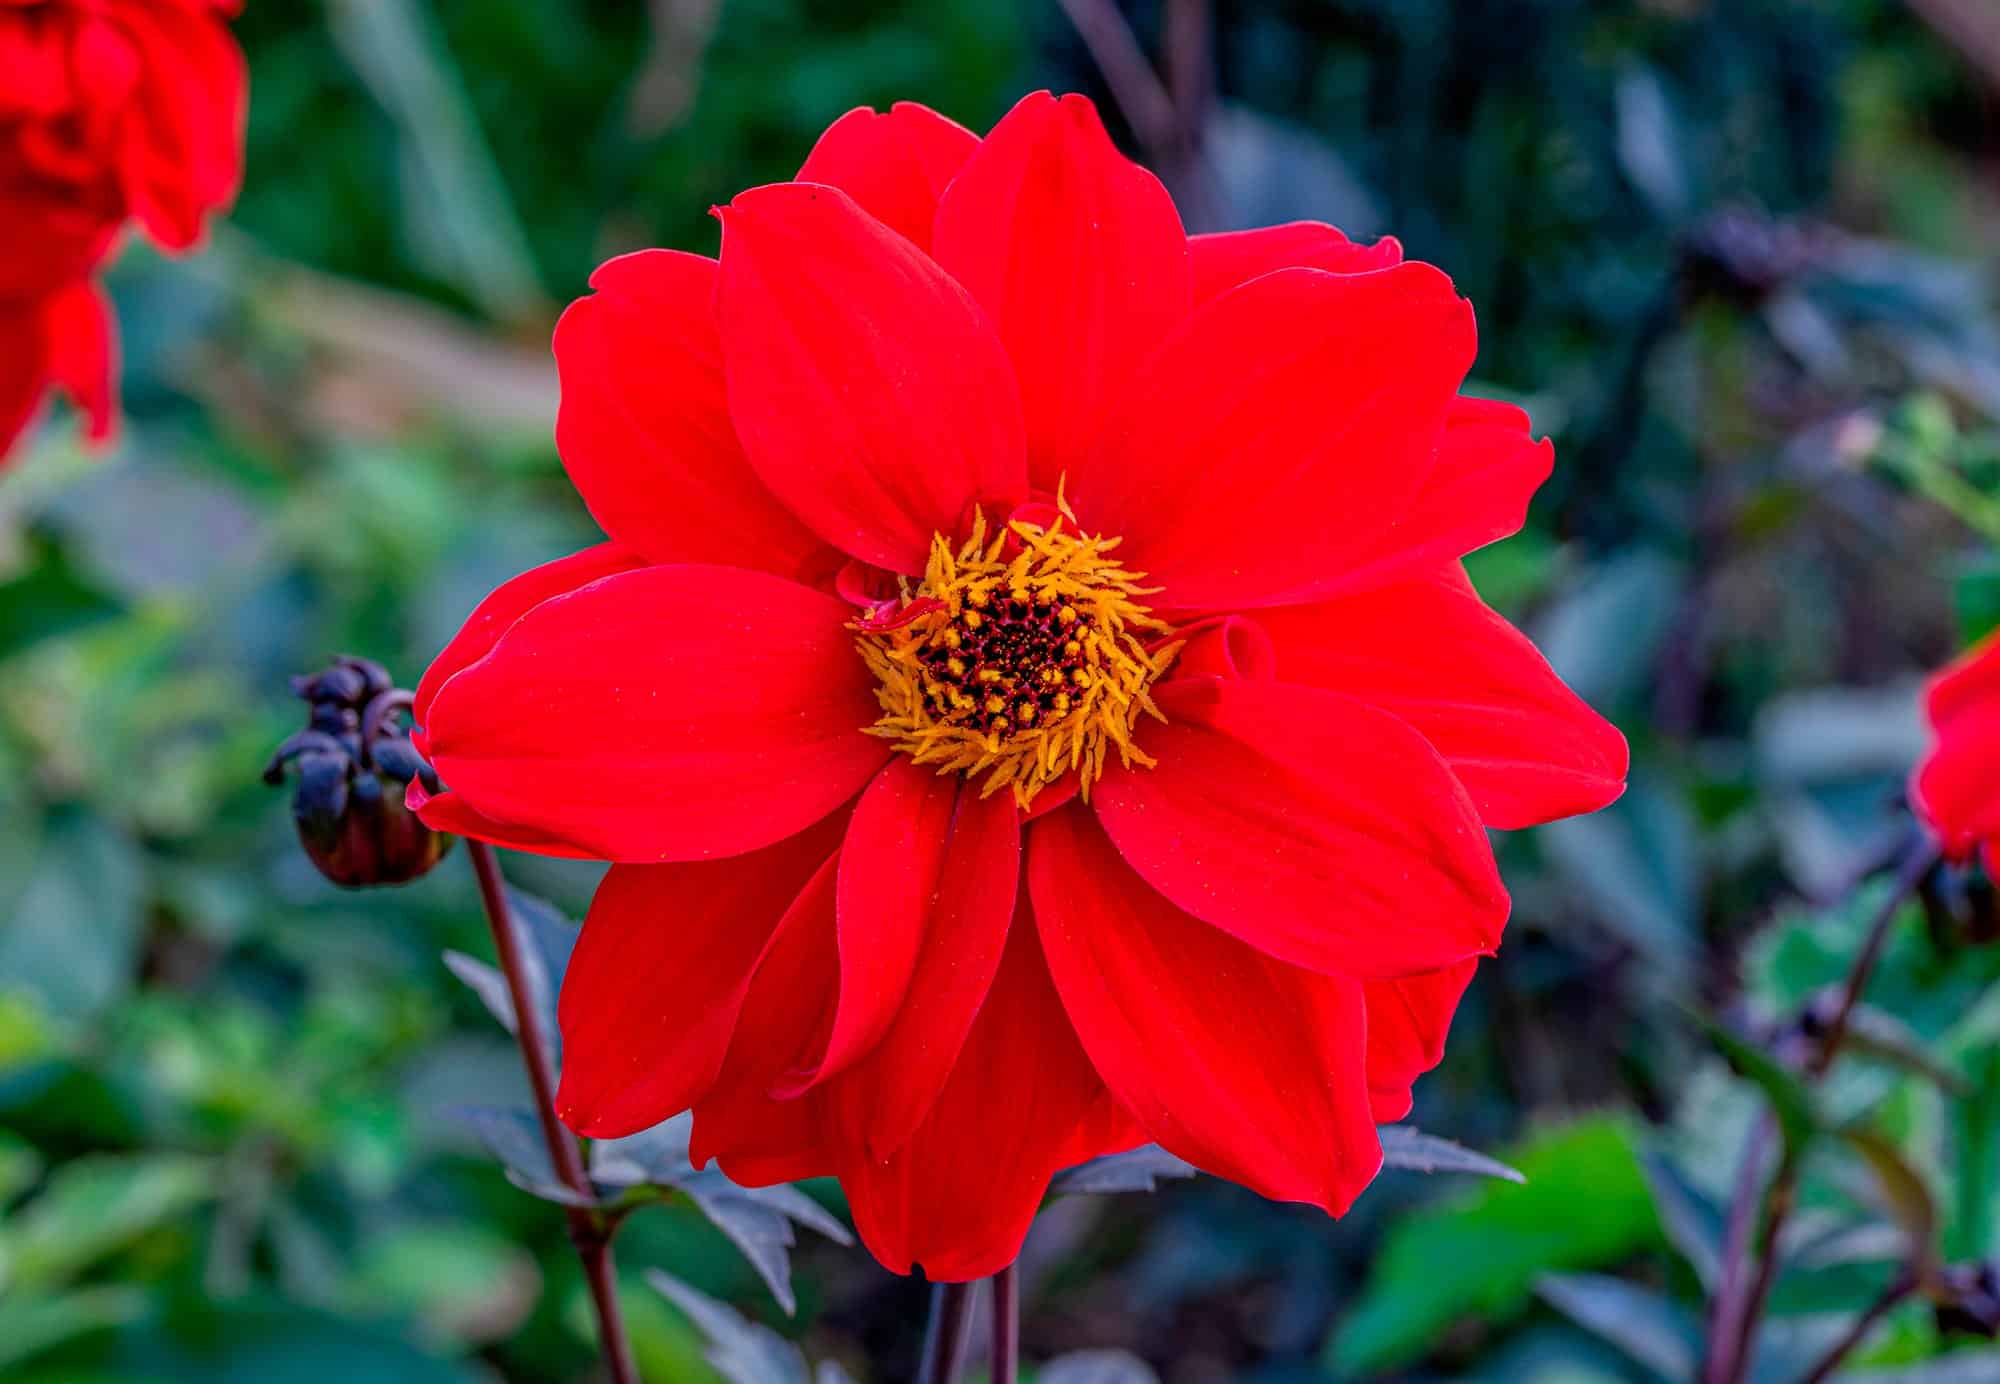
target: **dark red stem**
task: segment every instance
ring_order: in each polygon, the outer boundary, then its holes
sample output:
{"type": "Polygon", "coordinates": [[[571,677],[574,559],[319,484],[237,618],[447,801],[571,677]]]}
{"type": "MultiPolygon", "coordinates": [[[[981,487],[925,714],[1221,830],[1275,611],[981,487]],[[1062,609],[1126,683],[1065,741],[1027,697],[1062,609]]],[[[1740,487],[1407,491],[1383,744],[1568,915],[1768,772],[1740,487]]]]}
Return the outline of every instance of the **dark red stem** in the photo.
{"type": "Polygon", "coordinates": [[[992,1288],[991,1364],[989,1384],[1017,1384],[1019,1353],[1019,1297],[1018,1264],[1010,1264],[991,1280],[992,1288]]]}
{"type": "MultiPolygon", "coordinates": [[[[515,1034],[528,1074],[538,1118],[550,1160],[564,1186],[587,1202],[597,1195],[586,1174],[578,1143],[560,1123],[554,1108],[555,1083],[540,1012],[527,983],[518,937],[495,852],[489,844],[467,839],[466,846],[475,871],[499,962],[515,1013],[515,1034]]],[[[583,1205],[564,1208],[570,1235],[582,1264],[599,1327],[601,1347],[612,1384],[640,1384],[640,1377],[622,1321],[611,1242],[612,1226],[599,1214],[583,1205]]]]}
{"type": "MultiPolygon", "coordinates": [[[[1702,1376],[1703,1384],[1741,1384],[1752,1353],[1758,1323],[1778,1275],[1780,1235],[1797,1201],[1800,1161],[1796,1149],[1785,1147],[1770,1183],[1752,1257],[1743,1257],[1749,1228],[1756,1220],[1761,1165],[1776,1126],[1768,1115],[1762,1117],[1749,1145],[1730,1208],[1723,1281],[1719,1288],[1702,1376]]],[[[1871,920],[1864,942],[1852,964],[1833,1013],[1824,1021],[1817,1044],[1806,1059],[1803,1076],[1814,1084],[1827,1073],[1837,1056],[1862,995],[1881,956],[1901,906],[1931,873],[1940,858],[1939,845],[1921,830],[1903,851],[1895,883],[1871,920]]]]}
{"type": "Polygon", "coordinates": [[[929,1320],[916,1384],[956,1384],[969,1333],[974,1283],[940,1283],[933,1286],[929,1320]]]}

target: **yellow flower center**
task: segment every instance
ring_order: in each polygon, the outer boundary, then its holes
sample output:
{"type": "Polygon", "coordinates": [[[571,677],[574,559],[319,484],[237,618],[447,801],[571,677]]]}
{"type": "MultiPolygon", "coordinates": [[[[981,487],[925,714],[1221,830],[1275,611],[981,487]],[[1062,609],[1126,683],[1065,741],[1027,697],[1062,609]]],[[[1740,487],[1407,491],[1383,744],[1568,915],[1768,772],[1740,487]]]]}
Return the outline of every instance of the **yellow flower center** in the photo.
{"type": "Polygon", "coordinates": [[[899,601],[856,622],[860,652],[881,683],[876,694],[883,714],[869,730],[920,763],[983,778],[982,795],[1010,786],[1020,807],[1073,770],[1085,798],[1113,749],[1126,765],[1155,763],[1131,741],[1140,714],[1163,720],[1148,691],[1182,647],[1162,641],[1171,631],[1140,600],[1154,591],[1110,555],[1121,540],[1076,532],[1074,515],[1065,507],[1048,527],[1015,519],[989,537],[984,517],[976,515],[970,537],[956,548],[941,534],[934,537],[924,577],[913,592],[906,579],[899,601]]]}

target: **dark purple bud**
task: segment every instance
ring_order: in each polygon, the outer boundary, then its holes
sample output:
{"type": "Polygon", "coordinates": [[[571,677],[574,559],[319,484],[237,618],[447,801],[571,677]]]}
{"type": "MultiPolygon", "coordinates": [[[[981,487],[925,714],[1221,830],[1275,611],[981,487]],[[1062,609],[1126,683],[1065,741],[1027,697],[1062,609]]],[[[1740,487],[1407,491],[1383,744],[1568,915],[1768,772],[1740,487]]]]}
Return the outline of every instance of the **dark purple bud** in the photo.
{"type": "Polygon", "coordinates": [[[1932,1296],[1937,1325],[1942,1332],[1968,1334],[1992,1339],[2000,1336],[2000,1272],[1993,1263],[1974,1263],[1948,1266],[1939,1272],[1932,1296]]]}
{"type": "Polygon", "coordinates": [[[436,776],[415,749],[404,721],[411,694],[395,688],[385,669],[369,660],[341,658],[325,671],[292,679],[292,690],[310,705],[307,727],[280,746],[263,773],[267,783],[282,784],[291,765],[298,769],[293,811],[301,845],[323,875],[345,888],[402,883],[429,872],[450,848],[452,837],[432,830],[404,806],[406,786],[415,778],[436,790],[436,776]]]}

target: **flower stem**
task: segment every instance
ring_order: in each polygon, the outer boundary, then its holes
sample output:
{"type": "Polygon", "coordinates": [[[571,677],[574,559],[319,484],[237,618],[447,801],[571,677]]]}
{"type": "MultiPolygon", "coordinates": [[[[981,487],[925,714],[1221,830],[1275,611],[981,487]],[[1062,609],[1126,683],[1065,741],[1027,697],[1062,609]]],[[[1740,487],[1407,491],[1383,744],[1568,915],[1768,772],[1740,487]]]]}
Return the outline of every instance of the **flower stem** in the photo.
{"type": "MultiPolygon", "coordinates": [[[[1758,1324],[1777,1276],[1781,1233],[1797,1201],[1801,1162],[1797,1149],[1785,1147],[1771,1179],[1753,1255],[1745,1257],[1750,1229],[1755,1223],[1760,1174],[1776,1124],[1768,1114],[1762,1116],[1748,1145],[1729,1212],[1723,1281],[1717,1294],[1707,1352],[1701,1377],[1704,1384],[1741,1384],[1751,1357],[1758,1324]]],[[[1894,885],[1872,917],[1866,937],[1849,970],[1834,1011],[1825,1020],[1816,1046],[1806,1059],[1803,1076],[1808,1083],[1817,1083],[1830,1069],[1845,1038],[1855,1009],[1886,945],[1891,928],[1904,903],[1929,876],[1940,858],[1939,845],[1919,829],[1902,852],[1894,885]]]]}
{"type": "Polygon", "coordinates": [[[970,1283],[940,1283],[933,1286],[929,1320],[916,1384],[956,1384],[969,1332],[974,1285],[970,1283]]]}
{"type": "Polygon", "coordinates": [[[992,1279],[991,1367],[989,1374],[989,1384],[1017,1384],[1019,1352],[1019,1297],[1018,1264],[1010,1264],[992,1279]]]}
{"type": "MultiPolygon", "coordinates": [[[[554,1077],[539,1009],[527,983],[518,937],[495,852],[488,843],[468,839],[466,843],[515,1013],[515,1033],[531,1085],[538,1118],[551,1163],[565,1187],[587,1201],[597,1195],[586,1174],[577,1142],[560,1123],[554,1108],[554,1077]]],[[[597,1213],[584,1206],[565,1207],[569,1233],[583,1267],[598,1323],[601,1347],[612,1384],[639,1384],[639,1376],[622,1320],[611,1243],[612,1227],[597,1213]]]]}

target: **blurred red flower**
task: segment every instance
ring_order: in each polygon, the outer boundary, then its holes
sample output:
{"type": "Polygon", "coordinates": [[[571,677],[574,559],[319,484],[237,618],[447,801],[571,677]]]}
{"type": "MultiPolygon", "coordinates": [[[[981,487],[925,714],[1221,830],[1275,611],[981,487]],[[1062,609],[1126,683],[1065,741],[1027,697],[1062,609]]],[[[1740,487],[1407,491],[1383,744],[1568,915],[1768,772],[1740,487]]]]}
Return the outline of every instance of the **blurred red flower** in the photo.
{"type": "Polygon", "coordinates": [[[0,258],[0,459],[35,416],[48,389],[60,385],[87,415],[92,440],[108,438],[114,424],[113,333],[106,305],[89,278],[111,251],[122,224],[132,218],[166,251],[185,251],[199,240],[206,215],[233,200],[240,176],[248,74],[224,21],[240,8],[239,0],[0,0],[0,238],[7,250],[0,258]]]}
{"type": "Polygon", "coordinates": [[[1976,645],[1934,676],[1926,691],[1925,708],[1934,744],[1912,777],[1911,795],[1918,812],[1938,834],[1946,856],[1958,861],[1969,860],[1976,851],[1982,852],[1988,871],[2000,877],[2000,743],[2000,633],[1976,645]]]}
{"type": "Polygon", "coordinates": [[[1190,239],[1162,185],[1115,151],[1088,101],[1032,95],[982,140],[919,105],[849,113],[824,135],[794,182],[748,190],[724,208],[721,260],[651,250],[606,263],[556,330],[564,464],[610,542],[521,575],[492,594],[426,674],[414,710],[446,792],[411,797],[430,824],[523,849],[614,861],[594,900],[562,994],[562,1117],[585,1135],[621,1136],[693,1107],[695,1155],[747,1183],[837,1173],[871,1250],[894,1270],[973,1278],[1010,1262],[1054,1170],[1149,1139],[1266,1195],[1343,1211],[1380,1167],[1376,1122],[1402,1118],[1479,958],[1495,950],[1509,906],[1485,832],[1601,808],[1623,790],[1626,745],[1470,587],[1459,556],[1516,530],[1552,459],[1519,409],[1456,395],[1476,348],[1471,310],[1440,271],[1313,224],[1190,239]]]}

